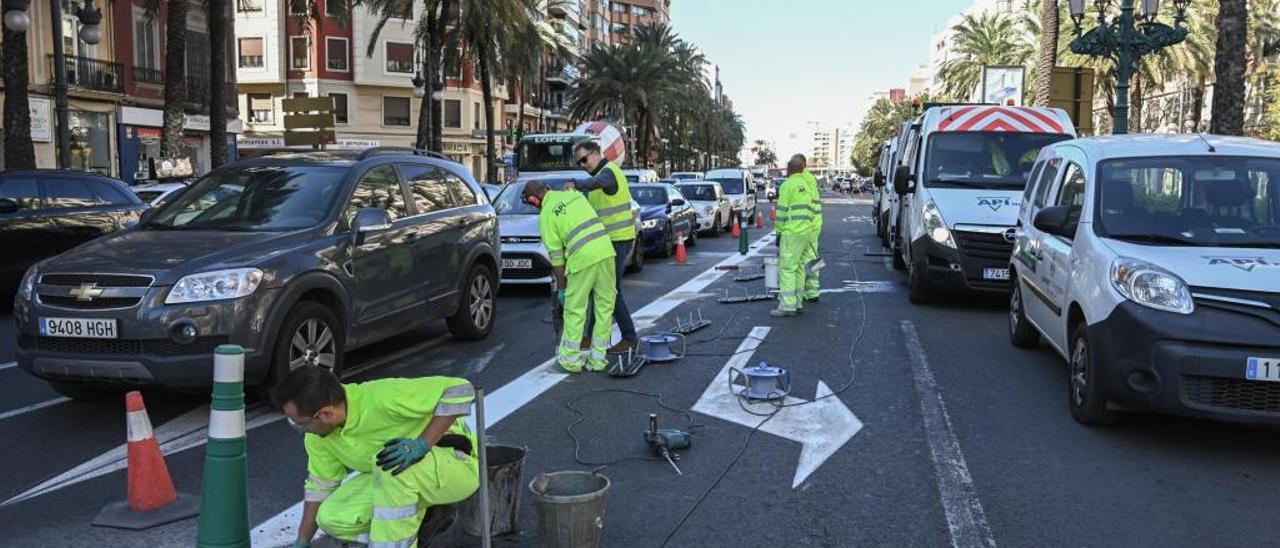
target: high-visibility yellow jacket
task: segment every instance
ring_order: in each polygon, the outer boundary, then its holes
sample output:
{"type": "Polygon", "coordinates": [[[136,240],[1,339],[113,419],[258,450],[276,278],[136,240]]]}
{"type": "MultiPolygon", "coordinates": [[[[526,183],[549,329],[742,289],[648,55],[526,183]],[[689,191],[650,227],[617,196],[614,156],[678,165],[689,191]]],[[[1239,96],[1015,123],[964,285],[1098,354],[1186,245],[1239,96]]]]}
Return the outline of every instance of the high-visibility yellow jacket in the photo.
{"type": "MultiPolygon", "coordinates": [[[[574,191],[548,191],[543,199],[539,219],[539,231],[553,266],[564,266],[568,275],[600,261],[613,258],[615,253],[604,225],[596,212],[581,193],[574,191]]],[[[630,222],[629,208],[627,220],[630,222]]]]}
{"type": "Polygon", "coordinates": [[[612,175],[616,184],[616,192],[610,196],[604,189],[598,188],[590,191],[587,196],[590,204],[594,209],[605,227],[612,242],[630,241],[636,239],[635,221],[631,208],[631,196],[627,179],[621,168],[612,162],[606,161],[598,176],[612,175]]]}
{"type": "MultiPolygon", "coordinates": [[[[474,397],[474,389],[466,379],[449,377],[425,377],[421,378],[390,378],[361,383],[345,384],[347,419],[343,426],[327,435],[305,434],[304,441],[308,462],[308,476],[304,483],[306,501],[322,501],[335,490],[350,471],[369,473],[374,471],[376,455],[390,438],[419,438],[434,416],[468,415],[474,397]]],[[[457,420],[449,432],[469,437],[473,448],[478,447],[476,440],[463,421],[457,420]]]]}
{"type": "Polygon", "coordinates": [[[775,228],[777,233],[782,235],[808,234],[813,228],[813,214],[811,205],[813,192],[803,173],[797,173],[787,177],[780,186],[777,199],[775,228]]]}
{"type": "Polygon", "coordinates": [[[823,219],[822,206],[817,178],[806,169],[803,173],[811,191],[811,200],[810,207],[813,218],[812,230],[820,231],[823,224],[823,219]]]}

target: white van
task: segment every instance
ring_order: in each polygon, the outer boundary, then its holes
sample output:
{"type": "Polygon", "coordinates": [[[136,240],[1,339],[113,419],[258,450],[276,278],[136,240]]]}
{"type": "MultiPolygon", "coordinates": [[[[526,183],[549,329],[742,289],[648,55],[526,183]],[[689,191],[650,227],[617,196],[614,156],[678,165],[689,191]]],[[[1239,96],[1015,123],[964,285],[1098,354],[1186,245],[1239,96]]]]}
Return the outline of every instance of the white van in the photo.
{"type": "Polygon", "coordinates": [[[890,210],[897,205],[897,194],[886,184],[893,171],[890,166],[895,148],[896,139],[889,139],[883,143],[877,167],[874,172],[873,179],[876,195],[874,201],[873,211],[876,233],[885,247],[889,245],[889,232],[890,210]]]}
{"type": "Polygon", "coordinates": [[[1075,130],[1069,117],[1063,109],[985,105],[930,106],[908,133],[901,154],[905,162],[894,170],[894,187],[899,196],[898,260],[907,270],[909,297],[913,303],[925,302],[938,291],[1008,293],[1008,264],[1014,241],[1014,227],[1026,183],[1041,148],[1073,137],[1075,130]]]}
{"type": "Polygon", "coordinates": [[[757,214],[756,203],[756,189],[754,177],[749,170],[741,168],[711,170],[707,172],[704,179],[706,181],[719,183],[731,204],[734,220],[743,211],[747,211],[749,216],[753,221],[757,214]]]}
{"type": "Polygon", "coordinates": [[[1048,147],[1037,162],[1020,211],[1021,226],[1010,268],[1015,285],[1010,298],[1009,331],[1013,345],[1031,348],[1042,338],[1068,361],[1067,403],[1074,418],[1083,424],[1105,424],[1114,417],[1114,408],[1136,408],[1211,419],[1280,425],[1280,144],[1252,139],[1194,135],[1133,135],[1080,139],[1048,147]]]}

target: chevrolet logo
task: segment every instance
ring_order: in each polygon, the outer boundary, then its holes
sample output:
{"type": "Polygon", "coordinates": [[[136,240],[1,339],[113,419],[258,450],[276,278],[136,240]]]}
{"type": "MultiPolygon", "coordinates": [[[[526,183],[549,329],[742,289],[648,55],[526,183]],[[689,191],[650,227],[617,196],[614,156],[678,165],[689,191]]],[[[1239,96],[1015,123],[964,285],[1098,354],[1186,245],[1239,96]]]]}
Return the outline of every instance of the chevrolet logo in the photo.
{"type": "Polygon", "coordinates": [[[97,287],[95,283],[83,283],[77,288],[71,290],[69,295],[76,297],[78,301],[92,301],[95,297],[99,297],[104,293],[103,289],[97,287]]]}

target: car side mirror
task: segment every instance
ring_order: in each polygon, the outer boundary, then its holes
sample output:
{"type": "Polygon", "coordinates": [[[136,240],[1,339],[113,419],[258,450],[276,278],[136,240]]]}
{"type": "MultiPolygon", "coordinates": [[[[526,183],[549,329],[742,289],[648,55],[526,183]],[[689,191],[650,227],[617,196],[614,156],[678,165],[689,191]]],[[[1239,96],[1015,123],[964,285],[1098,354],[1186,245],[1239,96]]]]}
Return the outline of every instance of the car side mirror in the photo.
{"type": "Polygon", "coordinates": [[[897,194],[902,195],[911,193],[914,189],[912,183],[913,177],[908,166],[899,166],[895,168],[894,177],[894,189],[897,194]]]}
{"type": "Polygon", "coordinates": [[[382,208],[361,208],[357,212],[351,224],[352,232],[354,233],[356,242],[358,244],[362,243],[365,235],[387,230],[392,227],[392,220],[388,211],[382,208]]]}
{"type": "Polygon", "coordinates": [[[684,206],[686,203],[686,201],[682,199],[677,198],[671,200],[670,205],[677,207],[684,206]]]}
{"type": "Polygon", "coordinates": [[[873,182],[876,187],[883,187],[886,183],[884,174],[882,170],[876,169],[873,176],[873,182]]]}
{"type": "Polygon", "coordinates": [[[19,209],[19,205],[17,201],[10,198],[0,198],[0,214],[16,213],[19,209]]]}
{"type": "Polygon", "coordinates": [[[1038,230],[1045,233],[1066,238],[1074,238],[1077,226],[1071,219],[1071,206],[1051,206],[1040,210],[1033,219],[1033,226],[1038,230]]]}

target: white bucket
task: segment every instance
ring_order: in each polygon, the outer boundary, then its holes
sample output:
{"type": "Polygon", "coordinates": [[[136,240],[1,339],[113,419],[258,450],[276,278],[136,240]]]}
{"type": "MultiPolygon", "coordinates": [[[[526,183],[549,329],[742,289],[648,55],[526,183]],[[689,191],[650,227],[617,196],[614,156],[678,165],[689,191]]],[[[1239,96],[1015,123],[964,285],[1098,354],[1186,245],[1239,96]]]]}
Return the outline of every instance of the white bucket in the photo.
{"type": "Polygon", "coordinates": [[[765,286],[766,290],[777,290],[779,287],[779,273],[778,269],[779,259],[776,257],[766,257],[763,259],[765,278],[765,286]]]}

